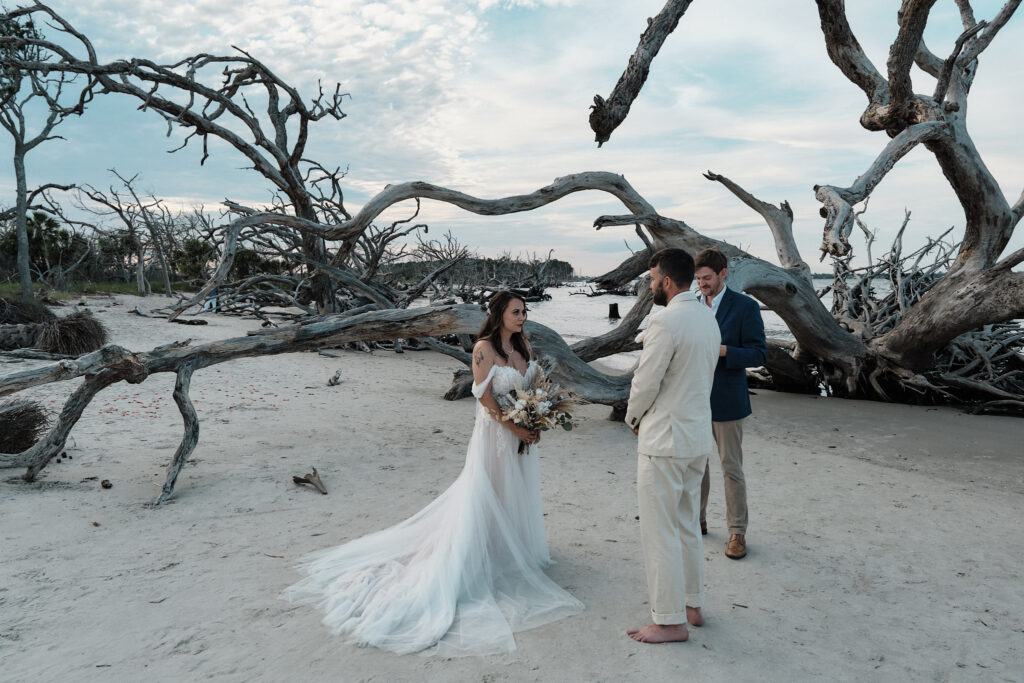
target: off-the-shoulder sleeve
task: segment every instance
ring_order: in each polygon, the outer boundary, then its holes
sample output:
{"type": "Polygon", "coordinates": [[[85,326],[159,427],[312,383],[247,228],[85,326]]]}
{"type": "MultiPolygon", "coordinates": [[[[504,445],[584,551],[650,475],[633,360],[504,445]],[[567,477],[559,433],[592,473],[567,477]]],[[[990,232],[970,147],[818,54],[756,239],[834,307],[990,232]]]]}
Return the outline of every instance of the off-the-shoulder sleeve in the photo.
{"type": "Polygon", "coordinates": [[[483,381],[479,384],[474,383],[472,387],[472,394],[478,399],[482,397],[491,381],[497,368],[501,366],[494,364],[483,381]]]}

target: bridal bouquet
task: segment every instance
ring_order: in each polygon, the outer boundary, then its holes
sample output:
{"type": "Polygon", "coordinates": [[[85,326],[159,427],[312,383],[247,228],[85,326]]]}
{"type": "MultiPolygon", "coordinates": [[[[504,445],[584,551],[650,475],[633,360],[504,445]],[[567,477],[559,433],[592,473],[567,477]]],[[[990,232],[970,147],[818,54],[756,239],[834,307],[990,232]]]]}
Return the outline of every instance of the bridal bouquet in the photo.
{"type": "MultiPolygon", "coordinates": [[[[507,394],[494,396],[502,413],[500,418],[504,421],[510,420],[515,424],[532,431],[543,431],[559,426],[568,431],[573,429],[571,409],[582,402],[575,394],[553,382],[541,372],[535,372],[530,385],[520,390],[514,389],[507,394]]],[[[526,451],[526,444],[521,441],[519,445],[519,453],[526,451]]]]}

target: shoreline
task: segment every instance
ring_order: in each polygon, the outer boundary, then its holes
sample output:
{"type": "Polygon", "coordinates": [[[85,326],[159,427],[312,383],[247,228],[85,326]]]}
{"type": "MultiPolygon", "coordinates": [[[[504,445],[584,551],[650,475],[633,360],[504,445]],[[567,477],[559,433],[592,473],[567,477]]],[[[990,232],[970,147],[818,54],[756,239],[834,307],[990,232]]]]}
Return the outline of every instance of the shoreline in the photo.
{"type": "MultiPolygon", "coordinates": [[[[704,680],[997,680],[1017,678],[1024,655],[1024,594],[1019,559],[1023,554],[1024,473],[1018,418],[966,414],[950,408],[885,404],[754,390],[754,414],[745,427],[745,462],[751,510],[750,555],[739,562],[726,559],[721,471],[713,461],[707,557],[708,621],[684,645],[648,646],[627,639],[625,629],[647,623],[646,592],[635,512],[635,439],[622,424],[609,422],[607,406],[583,406],[577,430],[545,433],[540,452],[545,517],[554,565],[548,574],[588,606],[582,615],[516,635],[518,649],[507,655],[449,660],[392,654],[344,645],[325,631],[315,610],[278,600],[278,593],[300,577],[292,568],[300,556],[400,522],[444,491],[460,472],[473,417],[473,401],[446,402],[441,397],[459,363],[438,353],[342,352],[336,358],[308,352],[233,361],[196,372],[191,389],[201,423],[200,441],[169,502],[151,509],[182,432],[181,418],[172,400],[173,373],[109,387],[93,400],[68,441],[70,460],[51,463],[34,484],[19,483],[20,469],[0,476],[3,560],[0,564],[0,652],[7,681],[183,679],[252,680],[618,681],[689,674],[704,680]],[[327,497],[290,480],[316,466],[329,492],[327,497]],[[325,382],[340,368],[343,382],[330,388],[325,382]]],[[[187,336],[198,342],[242,335],[260,321],[204,314],[207,326],[184,327],[129,314],[132,308],[164,305],[161,297],[89,298],[89,305],[111,331],[111,341],[138,352],[187,336]]],[[[19,393],[58,407],[74,382],[48,385],[19,393]]],[[[4,363],[0,373],[31,367],[4,363]]]]}

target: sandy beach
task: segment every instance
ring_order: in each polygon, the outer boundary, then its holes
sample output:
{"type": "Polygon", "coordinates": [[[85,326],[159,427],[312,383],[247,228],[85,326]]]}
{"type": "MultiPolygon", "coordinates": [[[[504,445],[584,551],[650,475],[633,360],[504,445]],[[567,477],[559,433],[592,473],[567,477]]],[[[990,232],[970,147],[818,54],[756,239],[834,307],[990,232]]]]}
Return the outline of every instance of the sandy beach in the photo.
{"type": "MultiPolygon", "coordinates": [[[[1015,418],[967,415],[955,409],[879,404],[757,391],[745,434],[745,466],[750,498],[749,556],[738,562],[727,558],[721,473],[712,462],[713,485],[706,548],[708,601],[705,627],[692,629],[689,643],[655,646],[630,641],[624,630],[649,622],[636,514],[635,437],[602,406],[584,406],[575,432],[545,433],[541,446],[542,486],[554,579],[588,606],[580,616],[517,635],[518,650],[503,656],[450,659],[398,655],[345,645],[321,627],[319,612],[277,598],[299,576],[292,567],[299,556],[391,525],[418,511],[456,479],[473,423],[473,400],[443,401],[456,361],[433,352],[339,352],[334,357],[313,352],[238,360],[195,373],[191,392],[201,419],[200,442],[169,503],[153,508],[183,428],[171,395],[174,375],[157,375],[138,385],[114,384],[94,400],[71,435],[67,459],[49,464],[36,483],[23,483],[18,469],[0,472],[0,678],[4,681],[626,681],[682,679],[705,681],[1024,681],[1024,422],[1015,418]],[[313,466],[319,471],[330,495],[291,482],[313,466]],[[333,387],[326,382],[340,368],[343,382],[333,387]]],[[[207,326],[182,326],[130,314],[167,303],[166,298],[90,297],[87,305],[109,328],[112,342],[139,351],[188,338],[200,342],[242,335],[260,322],[204,313],[207,326]]],[[[76,381],[21,392],[58,410],[76,381]]],[[[35,366],[39,361],[0,364],[3,374],[35,366]]]]}

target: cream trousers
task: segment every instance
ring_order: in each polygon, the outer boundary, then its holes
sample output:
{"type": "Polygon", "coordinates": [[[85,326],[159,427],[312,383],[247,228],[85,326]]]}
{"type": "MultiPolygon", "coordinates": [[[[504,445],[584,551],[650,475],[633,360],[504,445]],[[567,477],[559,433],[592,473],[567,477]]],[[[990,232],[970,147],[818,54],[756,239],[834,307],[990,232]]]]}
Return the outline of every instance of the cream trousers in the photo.
{"type": "Polygon", "coordinates": [[[637,483],[641,536],[653,623],[668,625],[686,623],[685,606],[702,607],[705,601],[703,545],[699,527],[699,494],[708,454],[692,458],[654,457],[641,454],[638,458],[637,483]]]}

